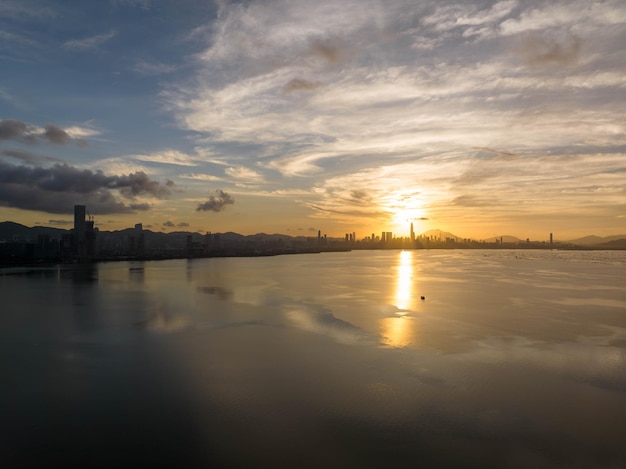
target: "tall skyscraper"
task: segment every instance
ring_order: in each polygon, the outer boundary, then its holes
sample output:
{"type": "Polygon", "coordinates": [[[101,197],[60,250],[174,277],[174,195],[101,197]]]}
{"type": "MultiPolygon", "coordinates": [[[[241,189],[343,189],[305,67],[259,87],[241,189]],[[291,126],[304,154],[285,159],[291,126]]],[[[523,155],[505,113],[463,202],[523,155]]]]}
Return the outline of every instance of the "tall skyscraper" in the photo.
{"type": "Polygon", "coordinates": [[[85,221],[86,213],[86,207],[83,205],[74,205],[74,221],[73,244],[73,253],[80,258],[85,257],[86,225],[85,221]]]}
{"type": "Polygon", "coordinates": [[[85,228],[86,208],[84,205],[74,205],[74,231],[78,239],[84,239],[85,228]]]}

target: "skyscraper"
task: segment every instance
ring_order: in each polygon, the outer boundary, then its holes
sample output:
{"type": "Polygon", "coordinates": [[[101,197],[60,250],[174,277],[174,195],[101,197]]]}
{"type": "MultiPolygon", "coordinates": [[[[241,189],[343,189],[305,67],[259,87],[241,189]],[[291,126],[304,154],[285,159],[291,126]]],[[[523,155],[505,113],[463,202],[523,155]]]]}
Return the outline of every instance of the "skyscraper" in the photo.
{"type": "Polygon", "coordinates": [[[86,254],[86,248],[85,244],[86,238],[86,225],[85,221],[86,213],[86,207],[83,205],[74,205],[74,221],[73,244],[72,248],[73,254],[79,258],[84,258],[86,254]]]}

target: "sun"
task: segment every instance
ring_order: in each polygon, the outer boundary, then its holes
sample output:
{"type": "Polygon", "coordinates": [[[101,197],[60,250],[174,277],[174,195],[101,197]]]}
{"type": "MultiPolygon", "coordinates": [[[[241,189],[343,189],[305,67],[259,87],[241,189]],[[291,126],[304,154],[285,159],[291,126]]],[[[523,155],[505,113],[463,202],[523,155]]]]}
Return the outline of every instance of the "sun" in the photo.
{"type": "Polygon", "coordinates": [[[415,207],[405,208],[399,207],[393,209],[391,220],[394,226],[394,229],[398,232],[407,231],[411,223],[414,223],[426,219],[426,212],[423,208],[415,207]]]}

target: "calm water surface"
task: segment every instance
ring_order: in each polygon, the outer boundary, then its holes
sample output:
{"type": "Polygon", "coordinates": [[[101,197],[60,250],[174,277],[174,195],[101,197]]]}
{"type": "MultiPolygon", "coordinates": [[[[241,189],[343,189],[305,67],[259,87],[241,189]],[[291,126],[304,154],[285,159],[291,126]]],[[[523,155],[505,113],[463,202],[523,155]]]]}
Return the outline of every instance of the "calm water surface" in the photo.
{"type": "Polygon", "coordinates": [[[0,365],[1,369],[0,464],[4,467],[122,467],[126,466],[209,467],[626,467],[626,252],[496,251],[361,251],[261,258],[231,258],[100,264],[95,266],[0,270],[0,365]]]}

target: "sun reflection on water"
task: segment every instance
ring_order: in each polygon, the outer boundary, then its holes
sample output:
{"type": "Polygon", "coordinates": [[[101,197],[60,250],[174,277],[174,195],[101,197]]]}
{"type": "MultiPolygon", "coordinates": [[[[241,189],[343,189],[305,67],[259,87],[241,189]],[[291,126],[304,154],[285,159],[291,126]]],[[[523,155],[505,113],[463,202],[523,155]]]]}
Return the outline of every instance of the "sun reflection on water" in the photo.
{"type": "Polygon", "coordinates": [[[411,306],[412,294],[413,261],[413,251],[401,251],[397,268],[395,299],[396,307],[400,310],[406,310],[411,306]]]}
{"type": "Polygon", "coordinates": [[[381,331],[387,345],[393,347],[405,347],[414,343],[415,339],[414,322],[409,313],[413,305],[413,251],[401,251],[399,255],[398,262],[396,266],[395,293],[393,301],[397,309],[394,317],[384,318],[381,322],[381,331]]]}

